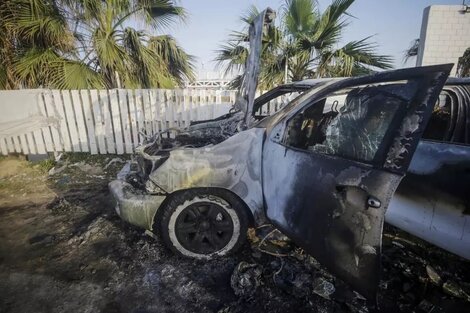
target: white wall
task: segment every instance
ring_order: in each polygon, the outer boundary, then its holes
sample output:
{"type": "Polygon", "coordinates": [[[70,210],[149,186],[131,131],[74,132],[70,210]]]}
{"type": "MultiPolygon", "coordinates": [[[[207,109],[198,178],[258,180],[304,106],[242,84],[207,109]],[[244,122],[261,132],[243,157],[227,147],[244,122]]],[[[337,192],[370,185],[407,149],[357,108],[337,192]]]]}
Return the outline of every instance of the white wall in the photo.
{"type": "Polygon", "coordinates": [[[417,59],[417,66],[431,65],[436,64],[451,63],[455,64],[450,76],[455,76],[458,59],[470,45],[470,13],[463,13],[463,5],[434,5],[426,8],[423,13],[423,18],[420,39],[420,46],[417,59]]]}
{"type": "MultiPolygon", "coordinates": [[[[114,89],[110,90],[38,90],[27,90],[0,91],[0,153],[6,155],[10,153],[37,154],[67,151],[105,154],[110,153],[115,154],[131,153],[144,139],[140,131],[144,130],[148,136],[173,127],[187,127],[191,121],[211,119],[229,112],[236,98],[236,90],[177,89],[169,90],[148,89],[144,90],[114,89]]],[[[278,110],[285,104],[284,97],[278,97],[263,106],[258,113],[268,115],[278,110]]]]}
{"type": "Polygon", "coordinates": [[[138,132],[144,130],[149,136],[171,127],[185,127],[192,121],[210,119],[228,112],[235,100],[236,91],[224,90],[185,89],[161,90],[134,90],[124,89],[102,90],[22,90],[0,91],[0,153],[6,155],[10,153],[37,154],[65,151],[99,153],[103,154],[110,153],[132,153],[135,147],[141,143],[144,137],[138,132]]]}

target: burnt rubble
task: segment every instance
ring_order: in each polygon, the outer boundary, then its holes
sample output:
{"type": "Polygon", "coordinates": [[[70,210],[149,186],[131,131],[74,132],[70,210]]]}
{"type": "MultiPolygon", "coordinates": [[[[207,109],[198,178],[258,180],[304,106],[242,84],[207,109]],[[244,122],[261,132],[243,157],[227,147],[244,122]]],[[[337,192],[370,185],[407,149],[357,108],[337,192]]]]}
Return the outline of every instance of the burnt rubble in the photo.
{"type": "MultiPolygon", "coordinates": [[[[470,275],[468,262],[456,256],[451,255],[436,247],[432,246],[393,227],[386,225],[385,230],[383,257],[383,275],[380,283],[379,302],[379,309],[386,312],[420,312],[424,313],[451,312],[467,312],[470,308],[470,275]]],[[[255,236],[250,236],[251,249],[254,250],[250,261],[242,261],[235,268],[231,277],[231,287],[235,294],[242,299],[253,302],[271,292],[273,288],[311,308],[321,306],[335,312],[369,312],[372,308],[363,296],[353,290],[345,283],[325,270],[315,259],[293,245],[280,236],[273,236],[257,231],[255,236]],[[257,237],[263,233],[263,238],[257,237]]],[[[239,303],[231,307],[234,312],[239,312],[239,303]]]]}
{"type": "MultiPolygon", "coordinates": [[[[53,307],[63,311],[120,312],[255,312],[369,312],[365,300],[339,279],[326,271],[311,257],[268,227],[254,231],[259,236],[251,236],[248,244],[237,254],[202,262],[179,257],[164,248],[159,238],[151,238],[119,219],[115,214],[106,183],[121,167],[120,161],[111,162],[113,157],[101,156],[79,158],[67,155],[56,163],[56,168],[66,167],[59,173],[43,174],[33,173],[34,167],[25,166],[9,177],[3,178],[0,188],[0,246],[0,288],[3,292],[0,302],[0,312],[51,312],[53,307]],[[103,176],[86,171],[89,168],[102,168],[103,176]],[[330,301],[318,294],[329,294],[330,301]],[[26,223],[29,227],[17,227],[26,223]],[[50,188],[55,194],[48,194],[50,188]],[[248,266],[238,266],[242,262],[248,266]]],[[[461,296],[470,292],[470,266],[469,262],[387,225],[385,229],[382,264],[383,274],[380,286],[380,309],[385,312],[415,312],[419,313],[470,312],[470,302],[461,296]]]]}
{"type": "Polygon", "coordinates": [[[163,131],[147,139],[142,148],[140,149],[147,154],[153,156],[181,147],[201,147],[206,145],[219,143],[232,136],[241,129],[241,124],[243,121],[243,116],[241,112],[227,114],[217,119],[209,121],[203,121],[194,123],[186,129],[179,129],[175,128],[163,131]]]}

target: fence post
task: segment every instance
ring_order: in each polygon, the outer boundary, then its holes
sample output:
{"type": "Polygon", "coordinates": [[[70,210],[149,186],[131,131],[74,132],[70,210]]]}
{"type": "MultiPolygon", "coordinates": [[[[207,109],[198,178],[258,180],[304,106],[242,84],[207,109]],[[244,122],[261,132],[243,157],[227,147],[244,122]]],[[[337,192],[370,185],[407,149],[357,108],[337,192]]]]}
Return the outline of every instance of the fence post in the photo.
{"type": "Polygon", "coordinates": [[[121,123],[119,107],[117,89],[109,90],[111,113],[115,138],[116,152],[118,154],[123,154],[124,152],[123,136],[123,132],[121,123]]]}
{"type": "Polygon", "coordinates": [[[80,92],[81,96],[82,104],[84,112],[85,121],[88,137],[87,135],[88,142],[90,149],[91,154],[97,154],[98,152],[96,142],[95,129],[92,116],[89,92],[88,90],[81,90],[80,92]]]}
{"type": "MultiPolygon", "coordinates": [[[[57,119],[58,111],[54,102],[51,90],[44,90],[43,97],[45,105],[46,115],[49,117],[56,117],[57,119]]],[[[57,123],[51,127],[49,127],[52,137],[53,147],[54,145],[53,151],[54,151],[58,152],[63,151],[63,146],[60,137],[58,129],[60,126],[60,122],[57,123]]]]}
{"type": "Polygon", "coordinates": [[[183,113],[184,123],[184,127],[188,127],[190,124],[190,111],[189,102],[188,89],[183,89],[183,113]]]}
{"type": "Polygon", "coordinates": [[[103,117],[102,116],[99,97],[98,90],[90,90],[91,107],[93,114],[94,120],[94,124],[95,136],[98,143],[97,147],[98,149],[98,153],[102,154],[106,154],[105,134],[103,117]]]}

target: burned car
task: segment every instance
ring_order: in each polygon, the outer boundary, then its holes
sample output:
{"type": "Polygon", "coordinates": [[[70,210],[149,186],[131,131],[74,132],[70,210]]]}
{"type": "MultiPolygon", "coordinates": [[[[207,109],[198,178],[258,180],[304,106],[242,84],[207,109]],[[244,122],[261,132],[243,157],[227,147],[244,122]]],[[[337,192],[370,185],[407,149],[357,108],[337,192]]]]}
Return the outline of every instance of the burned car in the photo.
{"type": "Polygon", "coordinates": [[[117,204],[116,209],[121,218],[160,236],[169,248],[184,256],[205,259],[235,251],[245,240],[248,226],[271,223],[331,271],[369,299],[375,298],[379,280],[382,231],[385,218],[395,225],[442,246],[458,232],[460,241],[450,250],[468,258],[470,249],[461,252],[470,242],[467,189],[470,148],[464,145],[420,140],[423,135],[439,136],[425,128],[436,107],[451,116],[450,123],[435,119],[434,123],[452,128],[442,136],[451,139],[463,135],[468,141],[468,125],[469,87],[465,82],[453,82],[441,93],[451,69],[452,64],[397,70],[352,78],[309,80],[280,86],[254,100],[259,69],[257,63],[263,25],[272,20],[272,11],[266,10],[250,27],[250,54],[240,94],[232,112],[213,120],[195,122],[185,129],[169,130],[152,136],[136,150],[135,156],[109,185],[117,204]],[[255,112],[274,98],[293,92],[300,94],[271,116],[262,116],[255,112]],[[441,205],[445,211],[437,221],[441,205]],[[447,224],[441,230],[436,230],[436,225],[447,224]],[[464,181],[453,181],[456,174],[464,181]],[[462,102],[464,112],[458,115],[462,102]],[[409,179],[402,179],[407,172],[409,179]]]}

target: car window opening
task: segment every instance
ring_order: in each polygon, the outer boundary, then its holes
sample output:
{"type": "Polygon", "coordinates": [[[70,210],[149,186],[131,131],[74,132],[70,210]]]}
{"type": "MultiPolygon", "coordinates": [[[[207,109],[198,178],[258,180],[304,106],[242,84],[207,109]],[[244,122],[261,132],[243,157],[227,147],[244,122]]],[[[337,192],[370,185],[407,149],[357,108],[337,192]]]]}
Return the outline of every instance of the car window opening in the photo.
{"type": "Polygon", "coordinates": [[[288,124],[284,143],[289,146],[314,152],[369,162],[373,160],[400,106],[406,105],[411,99],[417,88],[406,88],[413,85],[404,86],[400,83],[376,86],[357,87],[346,91],[338,92],[311,105],[291,119],[288,124]],[[403,89],[408,89],[408,92],[403,93],[403,89]]]}
{"type": "Polygon", "coordinates": [[[439,98],[436,104],[422,138],[430,140],[463,144],[470,144],[470,117],[467,103],[470,101],[470,86],[451,86],[444,89],[439,98]]]}

